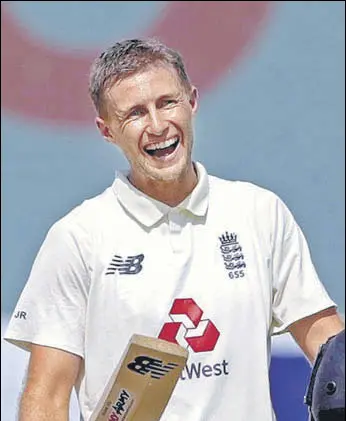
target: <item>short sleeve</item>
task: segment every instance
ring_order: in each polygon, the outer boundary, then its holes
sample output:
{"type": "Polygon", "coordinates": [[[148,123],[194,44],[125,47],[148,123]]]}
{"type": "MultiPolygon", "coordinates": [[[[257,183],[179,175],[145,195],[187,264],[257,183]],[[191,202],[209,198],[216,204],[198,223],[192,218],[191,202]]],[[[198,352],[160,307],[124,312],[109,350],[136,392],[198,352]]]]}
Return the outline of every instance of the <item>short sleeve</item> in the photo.
{"type": "Polygon", "coordinates": [[[85,324],[89,279],[90,278],[85,256],[88,245],[87,236],[74,227],[73,230],[68,222],[62,219],[53,225],[49,231],[37,255],[28,279],[19,299],[6,331],[4,339],[26,350],[30,350],[30,344],[33,343],[58,348],[84,357],[84,340],[85,324]]]}
{"type": "Polygon", "coordinates": [[[330,307],[336,306],[328,294],[317,274],[313,263],[311,257],[308,245],[303,233],[290,211],[281,199],[277,198],[275,208],[275,226],[273,230],[272,268],[273,290],[272,325],[272,333],[277,334],[285,332],[288,326],[296,321],[330,307]]]}

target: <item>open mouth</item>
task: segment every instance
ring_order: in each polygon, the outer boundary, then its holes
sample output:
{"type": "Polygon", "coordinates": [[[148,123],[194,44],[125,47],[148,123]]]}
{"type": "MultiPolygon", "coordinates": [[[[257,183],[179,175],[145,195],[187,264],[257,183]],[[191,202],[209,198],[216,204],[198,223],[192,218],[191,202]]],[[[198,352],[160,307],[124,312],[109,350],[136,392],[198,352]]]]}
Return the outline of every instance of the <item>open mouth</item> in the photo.
{"type": "Polygon", "coordinates": [[[173,138],[165,141],[154,144],[152,144],[146,147],[145,150],[150,156],[158,158],[166,157],[170,155],[175,151],[178,146],[179,142],[179,137],[177,136],[173,138]]]}

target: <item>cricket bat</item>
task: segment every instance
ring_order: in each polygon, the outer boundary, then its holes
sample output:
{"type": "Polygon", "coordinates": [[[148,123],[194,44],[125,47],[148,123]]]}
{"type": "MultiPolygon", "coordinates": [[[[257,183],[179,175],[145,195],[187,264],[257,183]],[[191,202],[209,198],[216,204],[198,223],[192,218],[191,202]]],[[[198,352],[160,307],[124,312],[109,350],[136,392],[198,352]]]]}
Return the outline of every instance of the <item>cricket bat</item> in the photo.
{"type": "Polygon", "coordinates": [[[178,381],[188,357],[188,351],[180,345],[156,338],[135,334],[131,338],[120,361],[112,374],[96,407],[91,416],[89,421],[159,421],[178,381]]]}

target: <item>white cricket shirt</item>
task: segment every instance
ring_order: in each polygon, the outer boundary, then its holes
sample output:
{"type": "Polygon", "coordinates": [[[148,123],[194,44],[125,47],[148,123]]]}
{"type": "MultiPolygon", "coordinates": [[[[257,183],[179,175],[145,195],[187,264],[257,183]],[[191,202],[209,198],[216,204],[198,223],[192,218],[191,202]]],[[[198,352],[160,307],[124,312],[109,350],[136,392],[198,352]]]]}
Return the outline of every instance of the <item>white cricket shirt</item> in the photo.
{"type": "Polygon", "coordinates": [[[192,194],[177,207],[171,208],[148,197],[134,188],[120,172],[112,186],[96,197],[85,201],[51,227],[34,263],[29,279],[22,293],[8,327],[5,339],[26,349],[31,342],[58,348],[80,355],[85,362],[76,387],[83,418],[87,421],[133,333],[159,337],[177,342],[189,349],[189,359],[161,421],[275,421],[270,398],[269,371],[271,334],[282,333],[292,322],[331,306],[335,306],[317,276],[302,232],[284,203],[274,193],[247,182],[227,181],[208,175],[201,163],[196,163],[199,181],[192,194]]]}

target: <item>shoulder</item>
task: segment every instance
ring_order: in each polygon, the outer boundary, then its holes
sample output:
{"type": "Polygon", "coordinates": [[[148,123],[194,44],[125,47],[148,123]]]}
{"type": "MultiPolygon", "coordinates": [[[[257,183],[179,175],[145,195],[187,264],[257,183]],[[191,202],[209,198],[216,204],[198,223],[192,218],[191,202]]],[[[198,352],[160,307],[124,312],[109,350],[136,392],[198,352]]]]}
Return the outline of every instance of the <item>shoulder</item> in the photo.
{"type": "Polygon", "coordinates": [[[49,229],[49,233],[57,235],[68,235],[74,237],[86,237],[91,235],[94,230],[99,228],[107,219],[112,213],[117,204],[110,186],[101,193],[93,197],[84,200],[84,201],[77,205],[56,221],[49,229]]]}
{"type": "Polygon", "coordinates": [[[295,219],[291,211],[281,197],[276,193],[268,188],[259,185],[252,182],[240,180],[229,180],[212,175],[209,175],[210,203],[210,207],[216,210],[217,214],[236,215],[248,221],[252,221],[258,225],[276,230],[291,231],[295,225],[295,219]]]}
{"type": "Polygon", "coordinates": [[[209,175],[209,182],[212,198],[216,200],[221,198],[225,201],[239,202],[242,205],[264,205],[275,206],[282,201],[276,193],[267,188],[261,186],[252,182],[240,180],[230,180],[218,177],[213,175],[209,175]]]}

